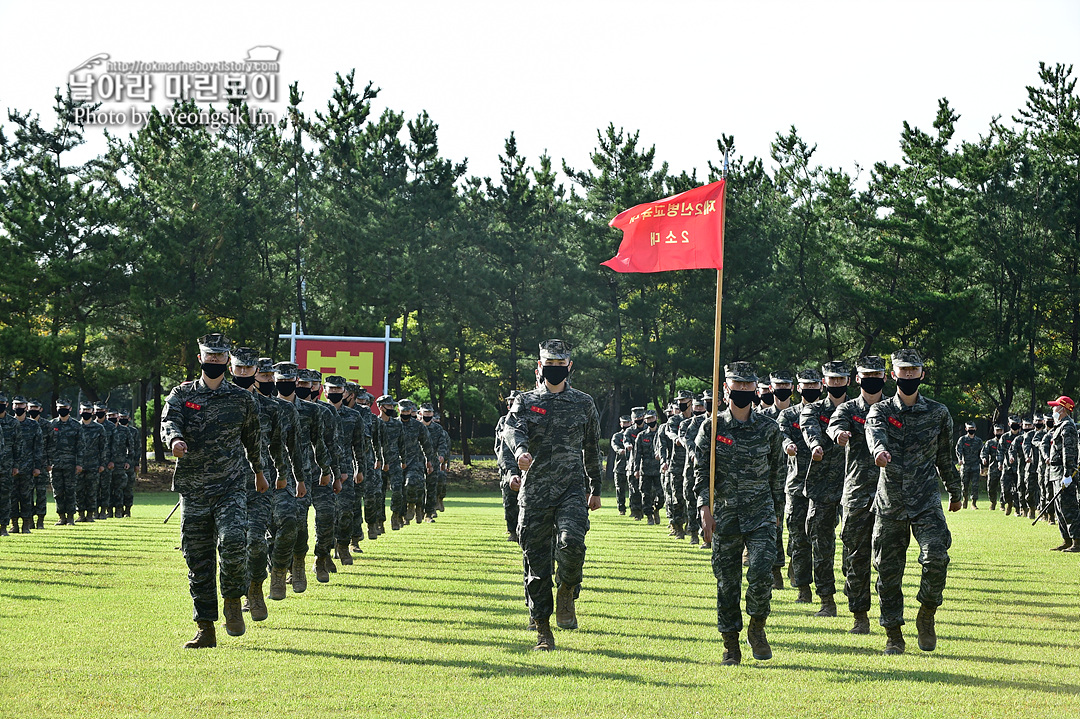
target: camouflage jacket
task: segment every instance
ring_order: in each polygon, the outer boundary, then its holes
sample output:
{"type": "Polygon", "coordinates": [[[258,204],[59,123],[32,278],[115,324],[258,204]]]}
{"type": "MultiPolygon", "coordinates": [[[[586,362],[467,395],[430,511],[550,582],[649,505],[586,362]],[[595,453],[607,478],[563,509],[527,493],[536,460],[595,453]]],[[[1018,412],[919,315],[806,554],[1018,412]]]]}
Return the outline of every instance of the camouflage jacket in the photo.
{"type": "Polygon", "coordinates": [[[799,417],[801,432],[809,452],[820,446],[823,451],[823,458],[817,462],[812,461],[804,480],[803,495],[817,503],[838,503],[842,497],[845,478],[845,448],[835,443],[828,431],[832,419],[841,403],[834,404],[830,397],[827,397],[802,406],[799,417]]]}
{"type": "Polygon", "coordinates": [[[797,451],[796,457],[787,456],[787,471],[785,489],[788,494],[797,495],[804,495],[804,482],[808,466],[811,461],[811,455],[804,438],[801,429],[800,417],[804,404],[797,404],[780,411],[776,421],[787,440],[795,444],[797,451]]]}
{"type": "Polygon", "coordinates": [[[40,416],[34,420],[38,425],[41,432],[42,440],[42,471],[53,464],[52,457],[52,444],[53,438],[52,427],[50,421],[40,416]]]}
{"type": "Polygon", "coordinates": [[[76,464],[82,467],[84,472],[97,472],[99,467],[105,467],[108,462],[105,445],[107,438],[105,431],[98,423],[91,420],[87,423],[79,422],[81,436],[76,464]]]}
{"type": "Polygon", "coordinates": [[[681,475],[686,462],[686,446],[678,442],[680,435],[680,427],[691,420],[676,412],[661,428],[661,434],[667,438],[666,446],[670,446],[670,454],[665,459],[670,465],[670,472],[681,475]]]}
{"type": "Polygon", "coordinates": [[[436,459],[441,456],[444,462],[449,463],[451,448],[451,438],[449,432],[437,422],[433,421],[429,427],[429,432],[436,431],[439,435],[437,440],[433,437],[433,442],[436,454],[436,459]]]}
{"type": "Polygon", "coordinates": [[[340,437],[341,431],[339,414],[333,406],[317,400],[308,400],[322,415],[321,425],[323,432],[323,439],[331,463],[330,470],[331,477],[335,480],[343,473],[347,473],[340,437]]]}
{"type": "Polygon", "coordinates": [[[955,453],[958,461],[966,469],[977,468],[981,465],[982,457],[983,440],[976,436],[970,437],[965,434],[958,439],[955,448],[955,453]]]}
{"type": "Polygon", "coordinates": [[[1011,431],[1005,433],[1000,439],[1000,450],[1002,458],[1002,469],[1006,472],[1016,472],[1017,468],[1017,448],[1013,449],[1014,442],[1022,441],[1018,433],[1013,435],[1011,431]]]}
{"type": "Polygon", "coordinates": [[[138,449],[141,435],[137,427],[129,424],[128,426],[117,425],[117,433],[120,438],[121,452],[121,458],[118,465],[121,469],[126,462],[129,469],[137,468],[139,461],[138,449]]]}
{"type": "Polygon", "coordinates": [[[367,449],[370,445],[365,424],[359,412],[342,404],[337,411],[340,421],[340,452],[344,462],[344,469],[339,470],[349,475],[350,480],[363,473],[367,449]]]}
{"type": "Polygon", "coordinates": [[[772,405],[761,408],[755,411],[762,415],[777,421],[782,410],[778,408],[775,403],[772,405]]]}
{"type": "Polygon", "coordinates": [[[406,452],[403,428],[403,424],[400,419],[392,417],[385,420],[379,418],[377,422],[381,452],[383,457],[384,469],[396,466],[400,467],[405,460],[406,452]]]}
{"type": "Polygon", "coordinates": [[[103,450],[106,467],[110,463],[117,464],[120,447],[117,441],[117,435],[116,426],[106,419],[97,422],[103,429],[105,433],[105,440],[103,450]]]}
{"type": "Polygon", "coordinates": [[[625,474],[629,459],[629,452],[624,443],[624,436],[625,430],[621,428],[613,434],[610,441],[610,445],[615,457],[614,466],[614,471],[616,474],[621,473],[625,474]]]}
{"type": "Polygon", "coordinates": [[[685,461],[682,472],[684,478],[684,482],[693,479],[696,462],[696,438],[701,426],[710,415],[702,414],[692,416],[680,424],[678,438],[686,450],[685,461]]]}
{"type": "Polygon", "coordinates": [[[507,417],[504,439],[516,458],[527,452],[534,458],[530,469],[523,474],[519,500],[520,506],[541,508],[554,506],[567,491],[580,488],[583,496],[588,493],[599,496],[602,478],[602,462],[599,447],[599,417],[592,396],[570,387],[558,393],[549,392],[544,386],[517,396],[507,417]]]}
{"type": "Polygon", "coordinates": [[[429,431],[420,420],[414,418],[407,421],[401,421],[404,446],[403,460],[405,472],[417,472],[421,474],[426,474],[426,464],[430,462],[434,466],[436,462],[434,451],[429,431]]]}
{"type": "Polygon", "coordinates": [[[660,474],[660,460],[658,456],[658,440],[659,434],[657,425],[650,427],[646,422],[645,429],[637,434],[635,440],[631,458],[631,468],[635,473],[639,472],[646,476],[655,476],[660,474]]]}
{"type": "Polygon", "coordinates": [[[871,407],[861,396],[843,403],[836,410],[826,432],[835,441],[841,432],[849,432],[851,435],[845,448],[845,470],[843,492],[841,499],[842,506],[853,509],[862,509],[867,507],[874,501],[880,470],[875,465],[867,447],[865,429],[867,415],[871,407]]]}
{"type": "Polygon", "coordinates": [[[1077,427],[1070,416],[1066,416],[1063,421],[1056,423],[1050,433],[1051,437],[1050,448],[1048,459],[1048,476],[1052,481],[1059,482],[1067,475],[1071,475],[1076,469],[1078,464],[1078,441],[1077,427]]]}
{"type": "MultiPolygon", "coordinates": [[[[286,486],[290,494],[295,494],[297,481],[308,481],[312,474],[311,462],[313,454],[313,447],[295,404],[277,397],[272,397],[278,412],[277,417],[285,450],[288,454],[291,471],[286,473],[286,486]]],[[[274,480],[280,479],[280,473],[274,480]]]]}
{"type": "Polygon", "coordinates": [[[494,445],[498,468],[500,473],[501,483],[508,483],[509,477],[518,476],[521,474],[512,451],[504,440],[504,432],[506,424],[507,414],[499,418],[495,428],[495,441],[494,445]]]}
{"type": "Polygon", "coordinates": [[[43,443],[40,427],[36,421],[25,415],[23,420],[15,420],[20,435],[21,449],[17,465],[21,473],[29,475],[35,470],[44,471],[45,467],[43,460],[43,443]]]}
{"type": "Polygon", "coordinates": [[[1032,468],[1036,470],[1041,470],[1043,463],[1043,454],[1041,450],[1042,441],[1046,434],[1046,429],[1037,429],[1031,433],[1030,450],[1029,456],[1032,462],[1032,468]]]}
{"type": "Polygon", "coordinates": [[[962,500],[962,482],[955,465],[952,442],[953,420],[945,406],[920,394],[910,408],[897,396],[884,399],[871,407],[866,420],[866,438],[871,457],[885,450],[891,455],[891,461],[880,473],[877,491],[872,511],[879,516],[899,520],[910,519],[941,503],[939,492],[939,475],[947,487],[951,502],[956,503],[962,500]]]}
{"type": "Polygon", "coordinates": [[[980,452],[981,459],[992,469],[1000,470],[1003,459],[1001,453],[1002,448],[1000,438],[993,436],[985,441],[980,452]]]}
{"type": "Polygon", "coordinates": [[[291,494],[295,494],[295,478],[305,478],[307,469],[303,459],[303,453],[297,443],[296,423],[300,420],[293,405],[277,398],[265,396],[257,392],[252,392],[253,396],[258,404],[261,434],[261,455],[266,478],[272,489],[279,479],[286,479],[286,489],[291,489],[291,494]]]}
{"type": "MultiPolygon", "coordinates": [[[[783,513],[786,499],[784,486],[785,462],[783,453],[784,439],[776,421],[753,411],[746,422],[740,422],[733,417],[728,407],[718,412],[715,448],[716,468],[712,511],[717,535],[731,535],[744,534],[775,523],[783,513]]],[[[707,418],[701,425],[695,440],[695,475],[694,491],[697,497],[697,507],[708,506],[709,496],[710,451],[713,438],[711,418],[707,418]]]]}
{"type": "Polygon", "coordinates": [[[8,414],[0,419],[0,431],[3,435],[3,447],[0,453],[0,472],[10,476],[12,468],[21,466],[20,459],[22,452],[21,432],[18,431],[18,421],[8,414]]]}
{"type": "Polygon", "coordinates": [[[167,397],[161,424],[161,438],[167,449],[181,438],[187,445],[187,452],[177,460],[173,476],[173,490],[182,494],[197,493],[213,496],[220,496],[232,491],[245,489],[245,477],[248,472],[258,473],[262,471],[260,452],[261,430],[258,405],[250,393],[224,381],[215,389],[210,389],[200,379],[179,384],[167,397]]]}
{"type": "Polygon", "coordinates": [[[82,446],[85,442],[84,435],[80,428],[80,422],[70,417],[65,421],[55,418],[49,422],[49,433],[50,459],[53,466],[72,471],[79,463],[79,458],[85,450],[82,446]]]}

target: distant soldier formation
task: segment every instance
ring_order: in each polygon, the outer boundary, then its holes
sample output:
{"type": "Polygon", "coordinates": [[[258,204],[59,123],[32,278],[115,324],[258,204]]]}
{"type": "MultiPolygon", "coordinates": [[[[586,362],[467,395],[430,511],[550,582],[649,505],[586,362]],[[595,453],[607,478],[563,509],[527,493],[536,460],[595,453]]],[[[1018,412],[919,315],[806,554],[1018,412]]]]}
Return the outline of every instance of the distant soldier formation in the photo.
{"type": "Polygon", "coordinates": [[[172,486],[182,497],[181,537],[198,632],[185,648],[216,647],[215,624],[219,617],[217,574],[219,567],[225,631],[233,637],[246,633],[245,610],[255,622],[268,619],[266,599],[285,600],[289,586],[296,595],[307,590],[307,553],[312,549],[315,580],[325,584],[341,565],[352,565],[366,534],[371,541],[385,533],[385,497],[391,493],[391,528],[396,531],[412,523],[433,522],[444,508],[450,437],[438,423],[432,407],[383,395],[376,400],[360,386],[336,375],[324,378],[316,371],[262,357],[250,347],[237,347],[223,334],[210,334],[199,339],[200,378],[176,386],[168,396],[161,424],[161,439],[177,459],[172,486]],[[314,509],[314,538],[309,535],[309,515],[314,509]],[[269,577],[269,592],[264,596],[263,585],[269,577]],[[227,367],[233,381],[224,380],[227,367]]]}
{"type": "Polygon", "coordinates": [[[108,408],[104,403],[81,402],[78,418],[71,416],[72,402],[62,398],[56,401],[54,418],[46,419],[40,402],[17,395],[10,399],[0,392],[0,536],[31,533],[33,529],[43,529],[47,511],[47,494],[51,484],[59,526],[132,516],[136,467],[141,457],[141,434],[131,423],[129,413],[108,408]]]}

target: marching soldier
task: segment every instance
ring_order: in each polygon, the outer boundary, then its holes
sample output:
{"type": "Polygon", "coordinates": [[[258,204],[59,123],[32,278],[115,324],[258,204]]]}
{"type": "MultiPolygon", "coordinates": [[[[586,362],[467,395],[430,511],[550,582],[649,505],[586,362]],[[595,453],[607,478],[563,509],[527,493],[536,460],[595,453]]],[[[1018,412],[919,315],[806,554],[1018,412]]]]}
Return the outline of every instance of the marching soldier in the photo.
{"type": "Polygon", "coordinates": [[[671,449],[666,468],[661,467],[670,477],[671,490],[675,498],[676,515],[674,519],[674,536],[680,540],[685,538],[689,515],[696,514],[696,497],[692,491],[687,492],[683,472],[686,462],[687,449],[680,441],[680,429],[683,423],[691,421],[692,415],[692,393],[686,390],[679,390],[675,399],[675,411],[662,430],[666,436],[671,449]]]}
{"type": "MultiPolygon", "coordinates": [[[[507,529],[507,541],[518,543],[517,525],[519,516],[518,495],[520,488],[521,471],[518,467],[512,452],[503,438],[508,413],[500,417],[496,425],[494,446],[500,477],[500,487],[502,495],[504,511],[504,517],[507,529]]],[[[507,397],[507,411],[509,412],[518,393],[515,389],[507,397]]],[[[627,416],[627,426],[630,420],[627,416]]]]}
{"type": "Polygon", "coordinates": [[[77,480],[77,490],[76,501],[79,512],[78,522],[94,522],[97,511],[97,503],[99,482],[105,471],[108,460],[107,436],[103,427],[94,420],[93,405],[84,401],[80,406],[81,431],[83,435],[83,443],[76,468],[77,480]]]}
{"type": "Polygon", "coordinates": [[[963,485],[963,508],[967,508],[970,499],[973,508],[977,509],[978,487],[981,477],[982,451],[984,443],[982,439],[976,436],[976,427],[974,423],[968,421],[965,426],[965,434],[958,439],[955,449],[957,459],[961,466],[961,473],[963,485]]]}
{"type": "MultiPolygon", "coordinates": [[[[40,426],[26,414],[28,403],[24,397],[16,395],[11,402],[19,438],[16,442],[20,449],[16,465],[19,471],[15,478],[12,496],[12,522],[16,532],[18,518],[22,518],[22,533],[27,534],[31,533],[35,514],[33,498],[35,479],[43,472],[43,445],[40,426]]],[[[43,528],[43,519],[38,522],[38,528],[43,528]]]]}
{"type": "Polygon", "coordinates": [[[645,430],[645,406],[633,407],[631,413],[632,426],[624,432],[624,444],[628,451],[629,457],[627,467],[627,482],[629,493],[630,516],[637,522],[644,518],[640,485],[634,464],[634,450],[638,434],[645,430]]]}
{"type": "Polygon", "coordinates": [[[435,521],[438,512],[445,511],[440,491],[445,482],[446,467],[450,452],[450,435],[436,420],[433,406],[429,404],[424,404],[421,409],[421,419],[428,431],[435,454],[433,465],[433,471],[428,474],[426,481],[426,503],[424,508],[426,521],[431,522],[435,521]]]}
{"type": "MultiPolygon", "coordinates": [[[[342,466],[343,461],[339,451],[337,417],[330,406],[316,401],[321,389],[321,372],[305,368],[299,370],[296,391],[299,400],[298,411],[303,417],[305,408],[311,413],[311,426],[312,441],[320,440],[325,448],[326,457],[329,462],[328,471],[309,490],[310,505],[315,511],[315,538],[314,547],[315,561],[312,568],[319,583],[329,583],[329,575],[337,572],[331,556],[335,539],[336,493],[340,491],[342,482],[338,468],[342,466]]],[[[298,528],[298,543],[302,533],[306,544],[308,530],[305,510],[303,520],[298,528]]]]}
{"type": "Polygon", "coordinates": [[[344,404],[347,381],[342,375],[327,376],[325,387],[327,400],[337,413],[339,420],[339,450],[343,463],[339,470],[343,474],[341,490],[336,499],[336,553],[342,564],[347,566],[354,564],[349,545],[352,536],[355,495],[363,491],[362,486],[364,479],[363,471],[368,443],[366,427],[360,413],[344,404]]]}
{"type": "Polygon", "coordinates": [[[1065,395],[1047,403],[1053,407],[1054,427],[1051,433],[1051,448],[1048,460],[1048,476],[1056,496],[1055,507],[1057,515],[1057,525],[1062,538],[1062,544],[1053,550],[1073,553],[1080,552],[1080,508],[1078,508],[1077,489],[1074,482],[1078,464],[1078,442],[1077,429],[1071,414],[1075,406],[1074,401],[1065,395]]]}
{"type": "MultiPolygon", "coordinates": [[[[696,508],[696,493],[694,489],[696,482],[695,468],[696,464],[696,452],[694,448],[698,432],[706,417],[705,403],[703,397],[694,397],[691,401],[691,418],[680,424],[677,442],[686,450],[686,456],[683,468],[683,479],[684,493],[688,496],[694,498],[694,511],[688,511],[687,515],[690,538],[690,546],[695,547],[700,545],[700,516],[696,508]]],[[[706,546],[711,549],[711,543],[706,546]]]]}
{"type": "Polygon", "coordinates": [[[11,508],[12,492],[14,485],[14,478],[19,471],[16,465],[17,449],[14,444],[19,435],[14,424],[15,420],[7,415],[8,397],[0,391],[0,536],[9,536],[8,525],[11,520],[11,508]]]}
{"type": "Polygon", "coordinates": [[[639,489],[642,511],[647,518],[649,525],[659,524],[658,508],[661,501],[660,474],[660,460],[657,454],[657,411],[649,409],[645,413],[644,429],[637,434],[634,441],[634,447],[631,458],[631,464],[639,489]]]}
{"type": "Polygon", "coordinates": [[[783,448],[788,457],[788,465],[785,486],[786,498],[785,521],[788,533],[787,553],[790,559],[789,578],[792,584],[798,591],[797,603],[812,603],[812,595],[809,586],[812,580],[812,549],[805,525],[810,502],[805,493],[805,479],[811,459],[811,451],[807,446],[801,430],[800,417],[803,407],[818,400],[821,395],[821,377],[816,369],[808,368],[798,372],[798,388],[801,398],[801,403],[782,410],[776,419],[787,440],[783,448]]]}
{"type": "Polygon", "coordinates": [[[75,523],[77,479],[76,467],[80,462],[80,456],[85,450],[83,433],[78,422],[70,417],[71,403],[63,398],[56,400],[56,417],[49,422],[49,460],[52,464],[50,468],[54,498],[59,518],[56,525],[60,526],[75,523]]]}
{"type": "Polygon", "coordinates": [[[43,529],[45,517],[47,510],[47,494],[51,479],[51,472],[50,468],[53,463],[51,457],[51,426],[48,420],[42,416],[42,405],[37,399],[29,399],[27,413],[29,418],[37,423],[41,432],[42,442],[42,461],[40,473],[34,477],[32,503],[37,520],[37,528],[43,529]]]}
{"type": "Polygon", "coordinates": [[[620,428],[611,438],[610,445],[615,455],[615,460],[612,473],[616,491],[617,508],[620,515],[626,515],[628,487],[627,467],[630,453],[625,441],[626,430],[631,426],[631,415],[624,415],[619,418],[620,428]]]}
{"type": "Polygon", "coordinates": [[[134,499],[134,489],[141,453],[146,451],[142,444],[142,438],[139,429],[130,423],[130,414],[126,411],[121,409],[118,419],[119,427],[127,433],[127,441],[125,448],[123,479],[121,490],[121,512],[122,516],[130,517],[134,499]]]}
{"type": "Polygon", "coordinates": [[[990,507],[992,511],[996,509],[1001,489],[1001,480],[1003,464],[1003,447],[1002,442],[1004,431],[1003,424],[994,423],[994,435],[985,442],[980,454],[983,464],[987,469],[987,493],[991,503],[990,507]]]}
{"type": "Polygon", "coordinates": [[[415,403],[405,398],[398,403],[405,451],[403,455],[403,466],[406,509],[404,525],[408,524],[411,518],[415,517],[417,525],[423,522],[426,486],[426,475],[432,471],[432,462],[434,451],[427,428],[415,417],[418,409],[415,403]]]}
{"type": "Polygon", "coordinates": [[[404,525],[406,506],[403,471],[406,451],[402,422],[398,417],[398,404],[390,395],[383,395],[376,400],[380,410],[380,439],[382,443],[384,486],[389,485],[391,492],[391,529],[395,531],[400,530],[404,525]]]}
{"type": "Polygon", "coordinates": [[[1017,497],[1018,467],[1017,449],[1013,447],[1014,443],[1023,442],[1020,433],[1021,426],[1019,417],[1010,416],[1009,432],[1003,435],[1000,440],[1003,467],[1001,477],[1002,508],[1007,516],[1011,515],[1014,510],[1019,514],[1019,509],[1017,497]]]}

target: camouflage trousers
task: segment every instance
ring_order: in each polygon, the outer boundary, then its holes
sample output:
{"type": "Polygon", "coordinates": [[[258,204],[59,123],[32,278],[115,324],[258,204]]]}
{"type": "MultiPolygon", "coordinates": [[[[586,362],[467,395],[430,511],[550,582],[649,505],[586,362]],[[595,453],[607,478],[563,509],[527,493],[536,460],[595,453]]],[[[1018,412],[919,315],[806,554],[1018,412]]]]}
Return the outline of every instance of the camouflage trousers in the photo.
{"type": "Polygon", "coordinates": [[[226,599],[239,598],[246,593],[248,584],[247,527],[246,490],[241,488],[220,496],[182,495],[181,544],[188,571],[189,587],[194,606],[194,620],[217,621],[219,617],[215,571],[220,559],[220,582],[221,596],[226,599]]]}
{"type": "Polygon", "coordinates": [[[961,472],[963,491],[963,497],[967,500],[977,502],[979,498],[979,487],[981,480],[981,469],[979,465],[962,465],[961,472]]]}
{"type": "Polygon", "coordinates": [[[909,543],[913,534],[920,548],[918,560],[923,569],[917,599],[919,603],[936,607],[942,604],[942,595],[946,582],[949,559],[948,551],[951,546],[951,537],[941,505],[937,504],[911,519],[898,520],[875,516],[872,540],[873,563],[878,576],[876,584],[880,606],[880,625],[887,628],[904,625],[904,604],[902,585],[909,543]]]}
{"type": "Polygon", "coordinates": [[[131,468],[125,471],[125,479],[122,492],[122,504],[130,508],[134,503],[134,491],[136,480],[136,469],[133,465],[131,468]]]}
{"type": "Polygon", "coordinates": [[[352,538],[353,518],[355,507],[355,499],[358,492],[363,490],[355,484],[354,475],[349,474],[342,484],[342,488],[335,500],[336,513],[335,528],[336,535],[335,544],[348,544],[352,538]]]}
{"type": "Polygon", "coordinates": [[[772,587],[772,570],[776,548],[776,524],[768,524],[748,533],[727,535],[714,535],[712,542],[712,569],[717,582],[717,627],[720,632],[740,632],[743,626],[740,598],[743,566],[742,560],[744,547],[748,553],[749,565],[746,572],[747,586],[745,598],[747,613],[752,617],[766,617],[770,614],[772,587]]]}
{"type": "MultiPolygon", "coordinates": [[[[307,491],[315,511],[315,532],[314,553],[315,557],[330,557],[335,540],[336,498],[333,489],[333,481],[324,486],[320,485],[317,480],[307,491]]],[[[306,511],[304,517],[304,527],[306,531],[306,511]]]]}
{"type": "Polygon", "coordinates": [[[552,590],[554,566],[554,584],[567,584],[575,588],[575,597],[580,590],[586,548],[584,540],[589,527],[588,509],[583,487],[569,487],[553,506],[539,507],[520,506],[518,530],[519,543],[523,551],[524,585],[527,603],[532,619],[547,620],[554,610],[552,590]]]}
{"type": "Polygon", "coordinates": [[[14,479],[10,474],[10,470],[0,470],[0,526],[7,526],[11,518],[11,496],[14,479]]]}
{"type": "Polygon", "coordinates": [[[1039,508],[1039,499],[1040,487],[1038,481],[1037,465],[1028,464],[1022,471],[1021,494],[1020,498],[1021,506],[1024,510],[1035,509],[1039,508]]]}
{"type": "Polygon", "coordinates": [[[696,496],[693,490],[694,481],[692,468],[683,475],[683,495],[687,498],[686,513],[687,522],[686,526],[686,530],[690,532],[700,532],[701,528],[699,511],[696,505],[696,496]]]}
{"type": "Polygon", "coordinates": [[[297,542],[297,519],[300,513],[300,509],[297,498],[288,488],[276,489],[273,484],[268,492],[271,496],[271,512],[268,528],[268,554],[271,567],[275,569],[286,569],[290,567],[297,542]]]}
{"type": "Polygon", "coordinates": [[[447,492],[447,484],[448,476],[447,472],[440,468],[441,469],[436,469],[437,479],[437,499],[440,500],[445,499],[447,492]]]}
{"type": "Polygon", "coordinates": [[[669,520],[678,524],[685,524],[687,502],[683,492],[682,475],[677,475],[673,472],[665,472],[663,476],[665,493],[667,500],[665,507],[665,512],[669,520]]]}
{"type": "Polygon", "coordinates": [[[821,597],[832,596],[836,593],[835,578],[836,532],[840,509],[839,504],[830,502],[816,502],[809,499],[806,523],[806,532],[810,542],[813,570],[813,580],[817,594],[821,597]]]}
{"type": "Polygon", "coordinates": [[[504,478],[501,487],[505,521],[508,534],[516,534],[517,530],[519,513],[518,500],[518,492],[509,488],[509,478],[504,478]]]}
{"type": "Polygon", "coordinates": [[[629,496],[629,508],[632,514],[640,514],[642,511],[642,500],[639,481],[636,477],[633,472],[628,469],[627,474],[627,485],[629,496]]]}
{"type": "Polygon", "coordinates": [[[997,504],[1002,498],[1000,497],[1001,491],[1001,479],[1002,475],[1001,471],[992,466],[988,469],[987,480],[987,494],[991,503],[997,504]]]}
{"type": "Polygon", "coordinates": [[[404,487],[405,503],[411,506],[419,503],[423,506],[426,500],[426,475],[422,468],[418,470],[414,469],[409,469],[404,472],[404,487]]]}
{"type": "Polygon", "coordinates": [[[266,578],[268,572],[269,546],[267,531],[271,520],[273,500],[272,490],[260,493],[250,486],[246,491],[247,521],[247,553],[249,582],[261,584],[266,578]]]}
{"type": "Polygon", "coordinates": [[[619,512],[625,512],[627,505],[628,483],[626,473],[626,463],[615,463],[613,474],[613,478],[615,486],[617,507],[619,512]]]}
{"type": "Polygon", "coordinates": [[[11,494],[11,517],[28,519],[34,515],[33,495],[34,485],[34,479],[30,470],[21,470],[19,474],[15,476],[11,494]]]}
{"type": "Polygon", "coordinates": [[[849,558],[845,574],[844,594],[848,597],[848,607],[851,612],[869,612],[871,601],[871,588],[872,538],[874,523],[874,517],[868,505],[861,508],[844,507],[843,512],[843,525],[841,533],[841,540],[849,558]]]}
{"type": "Polygon", "coordinates": [[[354,491],[351,538],[358,542],[364,540],[365,530],[365,507],[367,486],[374,483],[374,478],[372,468],[372,461],[367,461],[364,470],[364,477],[361,484],[354,486],[354,491]]]}
{"type": "Polygon", "coordinates": [[[91,512],[96,510],[97,506],[97,496],[99,479],[104,473],[96,471],[96,468],[90,467],[83,470],[77,477],[77,483],[76,502],[79,511],[91,512]]]}
{"type": "Polygon", "coordinates": [[[62,467],[54,464],[52,472],[52,485],[57,514],[75,513],[76,509],[76,497],[77,477],[74,470],[74,466],[62,467]]]}
{"type": "Polygon", "coordinates": [[[788,493],[786,501],[785,522],[788,533],[787,554],[790,559],[789,576],[792,585],[797,587],[808,586],[812,580],[812,547],[806,531],[806,522],[809,506],[809,500],[801,494],[794,494],[788,493]]]}
{"type": "Polygon", "coordinates": [[[43,516],[47,513],[47,503],[50,480],[50,474],[47,470],[43,469],[38,476],[33,478],[33,490],[34,496],[32,501],[35,514],[43,516]]]}
{"type": "Polygon", "coordinates": [[[391,511],[402,515],[406,512],[405,484],[404,471],[398,463],[391,462],[391,466],[383,472],[384,480],[388,484],[391,496],[390,503],[391,511]]]}
{"type": "Polygon", "coordinates": [[[1077,486],[1075,482],[1067,488],[1062,489],[1061,481],[1058,479],[1053,482],[1053,488],[1055,493],[1061,490],[1055,502],[1056,523],[1063,540],[1080,540],[1080,507],[1078,507],[1077,486]]]}
{"type": "Polygon", "coordinates": [[[1017,472],[1013,469],[1007,469],[1002,473],[1001,480],[1001,499],[1002,503],[1006,503],[1018,508],[1017,489],[1017,472]]]}
{"type": "Polygon", "coordinates": [[[426,490],[426,498],[424,508],[425,514],[430,516],[435,514],[437,510],[439,495],[440,475],[444,474],[441,470],[437,469],[426,476],[425,480],[426,490]]]}
{"type": "Polygon", "coordinates": [[[111,506],[111,496],[113,481],[114,470],[110,469],[106,466],[105,470],[98,475],[98,488],[95,503],[95,507],[104,507],[111,506]]]}
{"type": "Polygon", "coordinates": [[[664,503],[664,496],[661,484],[661,479],[659,474],[645,474],[643,473],[639,481],[642,511],[647,514],[659,509],[664,503]]]}

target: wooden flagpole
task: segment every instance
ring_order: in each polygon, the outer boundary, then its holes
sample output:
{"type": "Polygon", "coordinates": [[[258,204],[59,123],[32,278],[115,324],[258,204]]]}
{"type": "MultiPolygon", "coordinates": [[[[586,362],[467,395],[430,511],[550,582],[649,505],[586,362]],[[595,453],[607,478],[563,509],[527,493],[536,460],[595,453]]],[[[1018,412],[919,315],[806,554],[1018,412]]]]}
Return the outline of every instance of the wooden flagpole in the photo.
{"type": "MultiPolygon", "coordinates": [[[[723,284],[723,266],[717,270],[717,279],[714,336],[714,351],[712,393],[710,459],[709,486],[709,511],[713,512],[715,488],[717,420],[720,385],[721,326],[721,311],[723,284]]],[[[726,173],[728,164],[726,152],[723,173],[724,185],[721,196],[721,226],[720,230],[721,252],[721,266],[723,254],[724,232],[726,221],[726,173]]]]}

